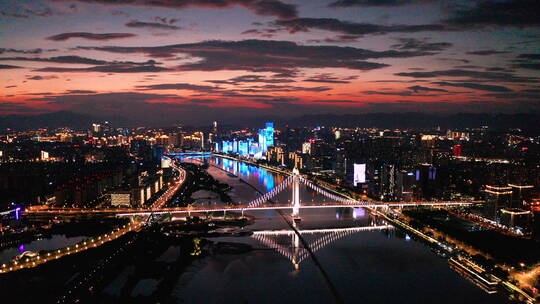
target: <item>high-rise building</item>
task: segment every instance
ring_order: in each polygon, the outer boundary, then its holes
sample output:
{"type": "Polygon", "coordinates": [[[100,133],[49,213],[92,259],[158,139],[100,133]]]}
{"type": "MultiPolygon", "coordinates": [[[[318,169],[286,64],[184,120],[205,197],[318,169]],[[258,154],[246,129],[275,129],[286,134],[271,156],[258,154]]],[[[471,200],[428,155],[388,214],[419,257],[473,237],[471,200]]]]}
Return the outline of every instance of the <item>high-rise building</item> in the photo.
{"type": "Polygon", "coordinates": [[[95,133],[100,133],[102,130],[102,128],[100,124],[94,123],[92,125],[92,131],[95,133]]]}
{"type": "Polygon", "coordinates": [[[43,160],[48,160],[49,158],[49,153],[45,151],[41,151],[40,154],[40,159],[43,160]]]}
{"type": "Polygon", "coordinates": [[[530,201],[531,197],[531,192],[534,187],[533,185],[508,184],[509,188],[510,186],[512,191],[511,203],[511,207],[516,208],[523,208],[524,204],[524,202],[526,202],[530,201]]]}
{"type": "Polygon", "coordinates": [[[500,209],[510,207],[510,204],[512,192],[512,188],[509,186],[504,186],[486,185],[484,190],[485,194],[486,202],[484,205],[484,215],[489,218],[496,219],[499,213],[497,213],[500,209]]]}
{"type": "Polygon", "coordinates": [[[526,234],[530,232],[531,226],[532,212],[528,210],[525,210],[517,208],[502,208],[499,212],[499,223],[508,227],[512,228],[515,232],[526,234]]]}
{"type": "Polygon", "coordinates": [[[309,142],[304,142],[302,145],[302,153],[305,154],[311,154],[311,144],[313,143],[309,142]]]}
{"type": "Polygon", "coordinates": [[[395,165],[391,164],[386,164],[381,167],[381,171],[380,190],[381,200],[387,201],[396,199],[395,191],[396,185],[396,172],[395,165]]]}

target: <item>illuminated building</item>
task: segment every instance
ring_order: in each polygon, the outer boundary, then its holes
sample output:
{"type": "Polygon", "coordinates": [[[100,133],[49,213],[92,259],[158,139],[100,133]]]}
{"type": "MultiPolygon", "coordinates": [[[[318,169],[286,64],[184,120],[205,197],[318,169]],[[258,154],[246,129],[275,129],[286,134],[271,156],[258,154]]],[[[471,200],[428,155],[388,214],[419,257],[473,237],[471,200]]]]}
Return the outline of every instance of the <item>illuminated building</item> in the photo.
{"type": "Polygon", "coordinates": [[[499,219],[500,224],[501,224],[514,229],[522,233],[528,233],[530,230],[530,226],[532,214],[533,212],[517,208],[504,208],[499,211],[500,212],[499,219]]]}
{"type": "Polygon", "coordinates": [[[396,172],[395,165],[391,164],[384,164],[381,169],[380,196],[381,200],[395,200],[395,194],[396,172]]]}
{"type": "Polygon", "coordinates": [[[289,160],[291,167],[301,169],[305,168],[304,167],[304,161],[302,155],[298,155],[300,154],[294,152],[290,152],[288,156],[289,156],[289,160]]]}
{"type": "Polygon", "coordinates": [[[453,147],[453,156],[456,157],[461,157],[462,155],[462,148],[460,144],[455,144],[453,147]]]}
{"type": "Polygon", "coordinates": [[[274,147],[274,127],[273,123],[267,122],[265,129],[259,129],[258,134],[258,140],[256,141],[252,138],[248,138],[244,140],[234,140],[230,141],[226,140],[220,142],[216,142],[213,147],[215,152],[222,153],[234,153],[240,155],[240,156],[251,157],[258,159],[263,158],[266,154],[268,150],[268,147],[274,147]]]}
{"type": "Polygon", "coordinates": [[[269,146],[274,146],[274,124],[271,122],[267,122],[264,129],[259,129],[258,136],[259,134],[258,140],[259,138],[259,144],[264,154],[267,151],[269,146]]]}
{"type": "Polygon", "coordinates": [[[93,125],[92,123],[92,128],[93,132],[100,132],[101,128],[102,127],[98,124],[94,123],[93,125]]]}
{"type": "Polygon", "coordinates": [[[45,151],[41,151],[40,154],[40,159],[43,160],[48,160],[49,158],[49,153],[45,151]]]}
{"type": "Polygon", "coordinates": [[[448,130],[447,133],[447,138],[450,139],[463,139],[468,140],[470,135],[470,133],[468,132],[464,132],[448,130]]]}
{"type": "Polygon", "coordinates": [[[486,185],[484,190],[485,194],[486,202],[484,206],[484,212],[486,217],[493,219],[497,218],[497,211],[510,206],[510,201],[512,193],[512,188],[508,186],[500,186],[486,185]]]}
{"type": "Polygon", "coordinates": [[[131,204],[131,191],[115,191],[117,192],[110,193],[111,205],[114,206],[130,206],[131,204]]]}
{"type": "Polygon", "coordinates": [[[169,136],[165,135],[162,135],[156,138],[156,144],[159,145],[166,147],[165,146],[169,145],[169,136]]]}
{"type": "Polygon", "coordinates": [[[311,142],[304,142],[302,145],[302,153],[305,154],[311,154],[311,142]]]}
{"type": "Polygon", "coordinates": [[[416,184],[415,174],[411,171],[401,170],[397,176],[396,193],[400,201],[412,201],[414,192],[413,191],[416,184]]]}
{"type": "Polygon", "coordinates": [[[353,171],[354,169],[353,176],[353,184],[355,187],[359,184],[365,183],[366,181],[366,164],[355,164],[357,163],[353,164],[353,171]]]}
{"type": "Polygon", "coordinates": [[[534,187],[533,185],[508,184],[509,187],[511,187],[512,191],[511,206],[515,208],[523,208],[524,202],[529,201],[531,192],[534,187]]]}

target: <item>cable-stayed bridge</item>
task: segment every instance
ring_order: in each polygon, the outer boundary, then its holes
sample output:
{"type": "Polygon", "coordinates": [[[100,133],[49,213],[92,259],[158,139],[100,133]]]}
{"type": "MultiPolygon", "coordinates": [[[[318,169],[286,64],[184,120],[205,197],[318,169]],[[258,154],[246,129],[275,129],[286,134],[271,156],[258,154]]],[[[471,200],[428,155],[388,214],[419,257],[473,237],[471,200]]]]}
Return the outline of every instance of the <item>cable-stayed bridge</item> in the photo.
{"type": "Polygon", "coordinates": [[[27,214],[61,214],[65,215],[86,214],[114,214],[118,216],[125,216],[159,214],[183,214],[215,212],[242,212],[253,210],[269,210],[292,209],[292,216],[299,219],[299,210],[309,208],[335,208],[346,207],[355,208],[366,207],[377,208],[427,206],[434,207],[463,206],[468,206],[480,203],[483,201],[425,201],[403,202],[378,202],[372,201],[351,199],[338,194],[327,188],[317,185],[303,177],[295,170],[292,175],[288,176],[283,182],[279,184],[270,191],[260,196],[249,202],[236,205],[220,206],[199,206],[177,207],[167,207],[139,208],[100,208],[92,209],[70,208],[30,208],[24,211],[27,214]],[[329,202],[300,203],[300,190],[299,188],[302,183],[316,192],[331,200],[329,202]],[[271,200],[290,187],[292,190],[291,204],[271,203],[271,200]]]}

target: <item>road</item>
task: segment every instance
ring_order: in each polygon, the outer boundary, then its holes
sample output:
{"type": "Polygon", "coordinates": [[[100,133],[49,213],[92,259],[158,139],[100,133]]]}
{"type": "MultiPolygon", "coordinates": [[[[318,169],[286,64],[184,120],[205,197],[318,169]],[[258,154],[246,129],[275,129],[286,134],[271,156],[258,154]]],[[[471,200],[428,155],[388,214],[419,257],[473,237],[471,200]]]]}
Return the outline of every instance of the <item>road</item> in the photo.
{"type": "MultiPolygon", "coordinates": [[[[139,231],[146,223],[152,213],[151,211],[141,220],[136,220],[132,218],[130,223],[103,235],[85,240],[74,245],[46,252],[41,252],[41,254],[33,253],[26,256],[23,255],[18,258],[13,259],[10,263],[2,264],[0,268],[0,273],[6,273],[23,269],[35,267],[46,262],[58,259],[62,257],[97,247],[105,243],[116,239],[132,231],[139,231]]],[[[186,178],[186,171],[173,163],[173,169],[177,171],[180,175],[175,180],[172,186],[156,200],[148,210],[155,210],[159,210],[170,200],[183,184],[186,178]]],[[[34,209],[30,208],[25,214],[32,214],[29,211],[34,209]]],[[[66,210],[60,213],[66,214],[66,210]]]]}

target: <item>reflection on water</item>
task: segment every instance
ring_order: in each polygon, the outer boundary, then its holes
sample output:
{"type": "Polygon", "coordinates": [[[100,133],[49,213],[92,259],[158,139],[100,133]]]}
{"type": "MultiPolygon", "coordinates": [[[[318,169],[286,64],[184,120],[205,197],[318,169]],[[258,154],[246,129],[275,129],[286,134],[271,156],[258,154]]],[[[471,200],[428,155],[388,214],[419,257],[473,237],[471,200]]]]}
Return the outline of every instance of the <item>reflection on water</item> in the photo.
{"type": "Polygon", "coordinates": [[[259,185],[262,185],[267,192],[271,191],[277,184],[284,180],[284,177],[279,175],[279,176],[263,168],[260,168],[243,163],[228,159],[214,158],[209,161],[216,166],[228,171],[236,175],[240,175],[244,178],[251,180],[251,179],[255,179],[259,185]]]}
{"type": "Polygon", "coordinates": [[[64,235],[54,235],[50,238],[40,239],[36,240],[16,246],[4,249],[0,251],[0,263],[4,263],[8,262],[21,253],[27,251],[32,251],[37,252],[41,250],[53,250],[59,248],[65,247],[70,245],[75,244],[87,238],[83,236],[73,237],[67,237],[64,235]]]}

